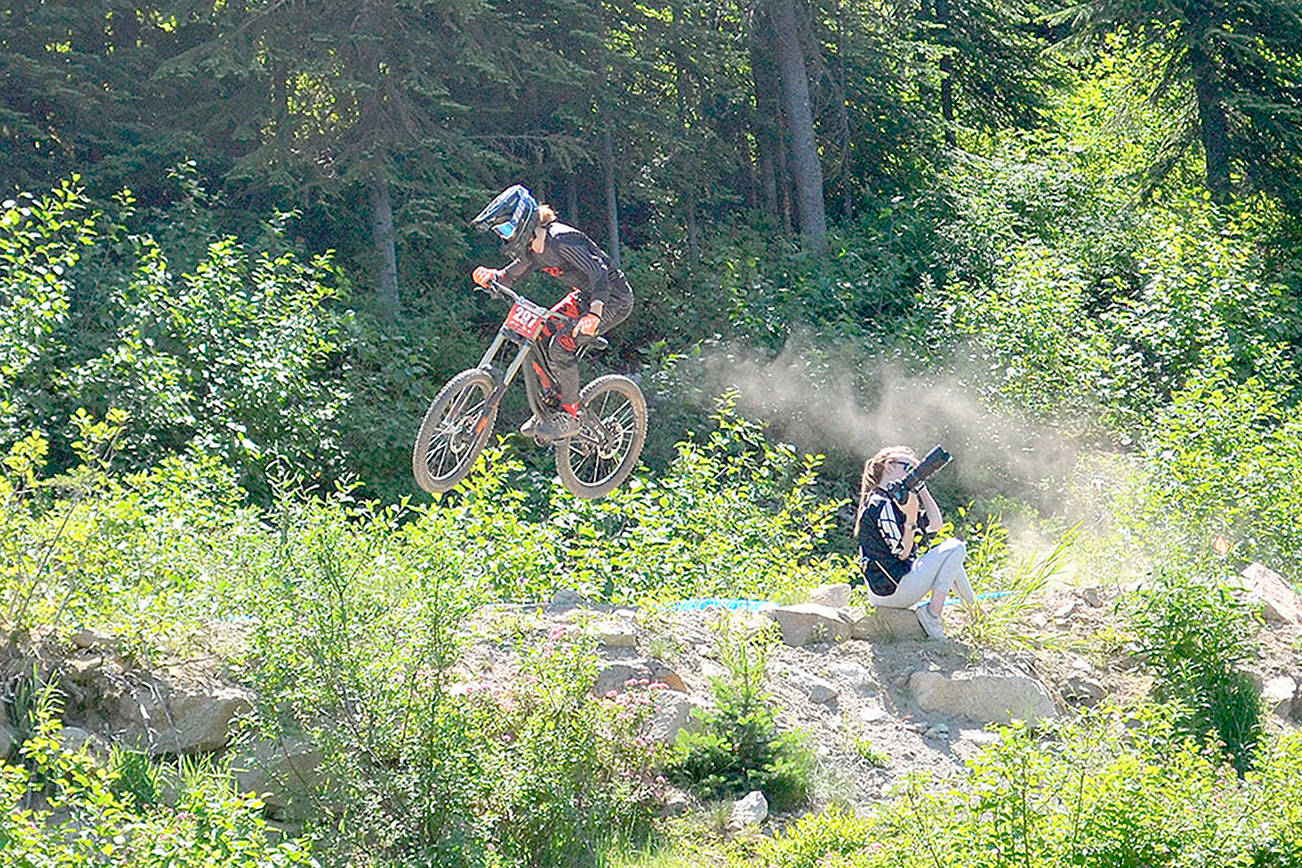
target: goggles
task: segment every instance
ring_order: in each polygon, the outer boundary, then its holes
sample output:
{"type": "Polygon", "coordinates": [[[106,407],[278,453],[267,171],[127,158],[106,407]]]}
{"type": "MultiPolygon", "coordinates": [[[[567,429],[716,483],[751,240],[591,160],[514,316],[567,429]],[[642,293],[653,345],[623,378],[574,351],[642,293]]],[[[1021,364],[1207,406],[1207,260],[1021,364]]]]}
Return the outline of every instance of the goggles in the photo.
{"type": "Polygon", "coordinates": [[[516,224],[514,220],[510,220],[496,225],[492,227],[494,232],[500,236],[504,240],[510,240],[514,235],[516,231],[516,224]]]}

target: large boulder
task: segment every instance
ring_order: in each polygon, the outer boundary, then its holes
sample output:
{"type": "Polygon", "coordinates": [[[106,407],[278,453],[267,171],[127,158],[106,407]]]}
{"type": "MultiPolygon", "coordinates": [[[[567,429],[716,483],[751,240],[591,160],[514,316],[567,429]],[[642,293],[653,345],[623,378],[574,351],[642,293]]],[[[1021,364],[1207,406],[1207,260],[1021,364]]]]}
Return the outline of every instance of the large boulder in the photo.
{"type": "Polygon", "coordinates": [[[871,641],[893,641],[924,638],[925,634],[914,610],[905,608],[874,607],[868,613],[853,612],[852,636],[856,639],[871,641]]]}
{"type": "Polygon", "coordinates": [[[229,742],[235,720],[252,708],[252,694],[245,689],[228,685],[198,686],[181,686],[159,681],[153,681],[137,687],[121,698],[119,716],[127,722],[126,736],[135,738],[140,747],[151,755],[208,753],[223,749],[229,742]]]}
{"type": "Polygon", "coordinates": [[[1242,571],[1243,587],[1248,593],[1249,599],[1261,606],[1263,615],[1267,621],[1297,625],[1302,625],[1302,598],[1284,577],[1261,564],[1253,562],[1242,571]]]}
{"type": "Polygon", "coordinates": [[[918,704],[924,710],[964,717],[978,722],[1006,724],[1015,719],[1034,722],[1044,719],[1058,719],[1059,712],[1047,688],[1038,680],[1021,674],[999,675],[956,672],[948,676],[938,672],[918,671],[910,675],[909,688],[918,704]]]}
{"type": "Polygon", "coordinates": [[[263,740],[236,751],[232,761],[232,775],[237,786],[241,791],[259,795],[272,814],[281,820],[307,820],[311,815],[311,793],[321,790],[324,782],[321,753],[312,743],[304,739],[286,736],[275,740],[263,740]]]}
{"type": "Polygon", "coordinates": [[[806,603],[779,607],[767,610],[767,615],[777,621],[782,633],[783,641],[790,646],[797,647],[820,642],[837,642],[852,638],[853,618],[847,611],[816,604],[806,603]]]}

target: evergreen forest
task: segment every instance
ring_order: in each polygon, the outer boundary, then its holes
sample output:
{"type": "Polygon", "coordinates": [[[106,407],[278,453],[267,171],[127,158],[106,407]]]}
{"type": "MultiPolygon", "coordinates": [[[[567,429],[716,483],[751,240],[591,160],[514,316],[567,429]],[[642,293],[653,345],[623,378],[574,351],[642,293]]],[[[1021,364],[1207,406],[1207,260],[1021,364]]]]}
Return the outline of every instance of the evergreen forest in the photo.
{"type": "MultiPolygon", "coordinates": [[[[1302,3],[1280,0],[0,0],[0,791],[0,866],[602,866],[608,868],[715,866],[1302,866],[1302,734],[1262,693],[1272,674],[1302,678],[1302,630],[1270,633],[1242,585],[1245,566],[1302,582],[1302,3]],[[600,642],[588,625],[540,627],[523,616],[571,598],[604,613],[635,610],[644,635],[692,600],[804,602],[812,588],[860,581],[853,530],[864,461],[883,446],[941,443],[956,459],[929,484],[947,519],[938,536],[963,538],[981,608],[946,616],[947,643],[976,668],[996,658],[1031,669],[1067,641],[1027,615],[1053,593],[1102,588],[1108,623],[1070,652],[1140,676],[1133,694],[1081,708],[1058,695],[1058,721],[1010,721],[952,778],[902,773],[869,804],[844,794],[815,736],[793,725],[772,693],[780,642],[773,629],[720,615],[711,638],[708,701],[690,734],[667,746],[645,738],[658,681],[600,694],[600,642]],[[444,382],[479,362],[508,309],[470,282],[473,268],[507,263],[499,241],[468,222],[500,191],[518,182],[607,252],[636,294],[633,314],[581,363],[584,378],[621,373],[641,386],[650,422],[639,465],[609,497],[580,500],[558,481],[551,453],[516,431],[531,413],[518,383],[506,395],[485,451],[454,491],[429,495],[412,478],[412,441],[444,382]],[[69,739],[105,703],[77,661],[98,648],[124,659],[122,685],[183,660],[252,696],[213,750],[158,750],[98,735],[69,739]],[[269,743],[311,745],[320,774],[297,775],[294,810],[237,783],[240,752],[269,743]],[[510,651],[519,680],[482,687],[472,672],[484,642],[510,651]],[[760,828],[729,828],[727,807],[758,790],[776,813],[760,828]]],[[[548,305],[570,288],[539,272],[516,288],[548,305]]],[[[685,652],[668,629],[649,653],[666,664],[685,652]]],[[[905,762],[857,742],[864,769],[905,762]]]]}

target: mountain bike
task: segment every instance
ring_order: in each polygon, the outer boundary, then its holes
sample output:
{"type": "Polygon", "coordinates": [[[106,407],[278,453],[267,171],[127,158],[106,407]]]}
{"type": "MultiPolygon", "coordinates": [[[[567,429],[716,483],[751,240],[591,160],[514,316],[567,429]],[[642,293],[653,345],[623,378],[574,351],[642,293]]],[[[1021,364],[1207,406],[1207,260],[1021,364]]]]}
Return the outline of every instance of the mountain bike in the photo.
{"type": "MultiPolygon", "coordinates": [[[[467,475],[494,429],[501,398],[516,376],[522,372],[529,406],[538,421],[563,411],[558,388],[542,345],[559,328],[567,327],[576,321],[558,310],[564,301],[551,308],[538,305],[498,281],[483,290],[496,299],[506,298],[512,303],[509,312],[477,367],[462,371],[445,383],[425,414],[413,448],[412,469],[418,485],[430,494],[450,490],[467,475]],[[502,369],[499,354],[508,343],[516,348],[513,355],[502,369]]],[[[556,470],[565,488],[581,498],[596,498],[610,493],[627,478],[638,461],[647,433],[647,407],[639,386],[626,376],[610,374],[596,378],[581,389],[578,402],[579,432],[553,440],[534,434],[530,435],[539,447],[554,446],[556,470]]],[[[603,337],[580,341],[577,354],[581,359],[589,348],[602,349],[608,344],[603,337]]]]}

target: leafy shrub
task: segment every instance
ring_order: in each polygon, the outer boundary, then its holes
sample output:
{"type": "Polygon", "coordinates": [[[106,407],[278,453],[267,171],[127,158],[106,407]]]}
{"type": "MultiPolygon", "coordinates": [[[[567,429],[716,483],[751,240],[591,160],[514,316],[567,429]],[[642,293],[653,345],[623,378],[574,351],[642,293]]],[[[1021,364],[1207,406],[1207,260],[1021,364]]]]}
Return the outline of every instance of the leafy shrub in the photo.
{"type": "Polygon", "coordinates": [[[59,423],[49,386],[60,377],[69,337],[64,330],[70,318],[74,285],[71,274],[88,247],[96,242],[95,222],[73,178],[40,198],[27,194],[0,204],[0,448],[27,436],[33,428],[48,431],[59,423]]]}
{"type": "Polygon", "coordinates": [[[970,774],[951,787],[923,777],[910,779],[870,817],[860,821],[834,810],[804,818],[762,849],[763,859],[745,862],[772,868],[791,864],[838,868],[885,868],[902,864],[1051,867],[1066,865],[1131,866],[1298,865],[1302,823],[1295,801],[1302,792],[1302,738],[1291,734],[1261,753],[1258,768],[1242,777],[1176,722],[1182,711],[1178,706],[1141,706],[1125,712],[1114,709],[1091,712],[1046,739],[1019,725],[1002,729],[1000,741],[969,763],[970,774]]]}
{"type": "Polygon", "coordinates": [[[1148,457],[1150,474],[1140,510],[1129,521],[1142,532],[1153,526],[1174,546],[1206,558],[1214,537],[1224,534],[1237,557],[1262,559],[1293,573],[1302,570],[1302,526],[1294,519],[1302,510],[1302,406],[1289,406],[1287,393],[1254,376],[1243,380],[1234,375],[1228,355],[1215,352],[1194,372],[1153,426],[1148,457]]]}
{"type": "Polygon", "coordinates": [[[798,732],[778,733],[774,710],[761,686],[766,672],[766,656],[773,640],[771,631],[762,632],[733,627],[726,618],[719,623],[719,655],[729,675],[711,680],[717,706],[712,710],[692,712],[702,724],[699,732],[683,731],[675,742],[675,756],[667,771],[670,779],[706,798],[718,799],[742,795],[760,789],[774,808],[782,811],[806,801],[814,760],[798,732]]]}
{"type": "Polygon", "coordinates": [[[1143,653],[1156,676],[1155,693],[1160,700],[1179,700],[1187,710],[1178,721],[1196,736],[1213,735],[1220,740],[1235,768],[1242,772],[1250,766],[1263,730],[1263,713],[1260,696],[1245,668],[1255,659],[1258,651],[1251,626],[1248,607],[1223,584],[1201,582],[1176,569],[1161,570],[1150,586],[1140,591],[1131,620],[1143,653]]]}
{"type": "Polygon", "coordinates": [[[814,487],[821,457],[798,454],[791,445],[770,443],[761,425],[737,415],[732,394],[721,399],[708,434],[678,443],[678,456],[659,479],[635,478],[622,489],[599,501],[579,501],[555,487],[550,520],[564,528],[565,561],[579,590],[618,602],[680,599],[693,596],[731,596],[776,599],[791,590],[846,580],[851,567],[847,560],[819,555],[823,542],[834,525],[841,502],[821,500],[814,487]]]}
{"type": "Polygon", "coordinates": [[[120,753],[112,765],[103,767],[84,752],[69,752],[60,742],[61,725],[47,704],[39,718],[36,733],[21,746],[21,767],[0,760],[0,796],[7,804],[0,826],[0,861],[9,865],[71,866],[95,865],[140,868],[240,868],[251,865],[317,865],[306,842],[294,838],[274,843],[257,797],[237,793],[226,775],[196,766],[176,778],[179,793],[172,804],[160,801],[156,792],[144,799],[140,761],[120,753]]]}

